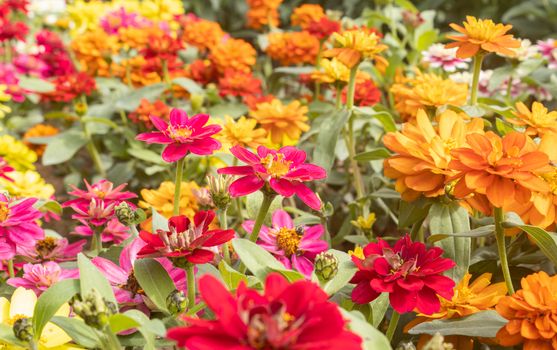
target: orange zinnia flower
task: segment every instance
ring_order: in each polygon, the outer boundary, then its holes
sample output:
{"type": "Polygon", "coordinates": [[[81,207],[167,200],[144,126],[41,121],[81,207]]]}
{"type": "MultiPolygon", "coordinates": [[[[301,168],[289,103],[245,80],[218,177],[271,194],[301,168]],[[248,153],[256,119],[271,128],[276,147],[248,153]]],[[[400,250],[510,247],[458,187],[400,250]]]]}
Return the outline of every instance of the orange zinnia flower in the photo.
{"type": "Polygon", "coordinates": [[[186,18],[183,22],[183,27],[182,40],[187,43],[199,49],[202,53],[213,48],[215,46],[222,41],[226,34],[222,29],[219,23],[192,16],[186,16],[186,18]]]}
{"type": "Polygon", "coordinates": [[[532,191],[545,192],[549,191],[549,186],[537,174],[551,171],[548,155],[538,150],[538,146],[527,136],[518,132],[510,132],[502,138],[490,131],[484,135],[478,134],[470,134],[466,136],[468,146],[455,149],[451,152],[454,159],[450,162],[449,166],[457,171],[454,195],[459,198],[464,198],[472,193],[486,195],[490,203],[495,207],[501,208],[511,205],[513,201],[526,202],[530,200],[532,191]]]}
{"type": "Polygon", "coordinates": [[[24,144],[36,152],[38,156],[41,156],[46,148],[46,145],[42,144],[34,144],[25,140],[30,138],[41,137],[46,137],[55,135],[59,133],[59,129],[53,126],[45,124],[37,124],[26,131],[23,137],[24,144]]]}
{"type": "Polygon", "coordinates": [[[291,16],[291,24],[294,26],[298,26],[305,30],[309,27],[312,22],[316,22],[325,17],[326,16],[324,10],[320,5],[316,4],[304,4],[296,8],[295,8],[291,16]]]}
{"type": "Polygon", "coordinates": [[[396,109],[404,120],[412,119],[416,114],[419,109],[436,108],[447,104],[457,106],[462,106],[466,104],[468,92],[468,85],[464,83],[457,83],[449,79],[445,79],[442,77],[433,73],[426,73],[416,70],[416,77],[411,77],[397,76],[395,81],[390,90],[394,97],[396,109]]]}
{"type": "Polygon", "coordinates": [[[432,124],[424,110],[419,110],[416,118],[413,122],[405,123],[401,132],[391,132],[384,136],[383,141],[386,147],[397,154],[384,161],[384,171],[385,175],[396,180],[396,190],[401,193],[403,200],[411,201],[422,195],[430,198],[445,194],[445,185],[448,179],[457,173],[448,165],[452,161],[451,152],[452,148],[466,146],[466,135],[472,133],[483,133],[483,123],[481,119],[472,119],[469,123],[464,119],[468,116],[460,115],[453,111],[447,110],[439,115],[437,126],[432,124]]]}
{"type": "Polygon", "coordinates": [[[80,64],[81,68],[91,76],[109,76],[110,70],[110,65],[109,61],[112,59],[112,55],[116,54],[118,50],[117,37],[109,35],[101,29],[93,31],[89,31],[76,37],[71,43],[71,48],[80,64]]]}
{"type": "Polygon", "coordinates": [[[522,278],[521,283],[522,289],[511,296],[503,297],[496,307],[497,312],[509,321],[497,334],[497,340],[501,346],[512,346],[523,344],[523,350],[557,350],[557,297],[555,293],[557,289],[557,276],[549,276],[546,272],[541,271],[522,278]]]}
{"type": "Polygon", "coordinates": [[[278,27],[279,23],[280,23],[279,18],[278,8],[283,0],[246,0],[249,7],[247,14],[247,27],[254,29],[260,29],[267,25],[271,27],[278,27]]]}
{"type": "Polygon", "coordinates": [[[513,57],[516,53],[510,49],[520,48],[520,41],[513,38],[512,34],[506,34],[512,27],[512,25],[495,24],[492,20],[479,20],[472,16],[467,16],[465,22],[463,22],[464,27],[458,25],[454,23],[450,24],[451,28],[460,33],[464,34],[463,36],[455,35],[447,35],[448,38],[456,41],[448,44],[444,47],[449,48],[459,47],[456,54],[458,58],[471,58],[479,52],[494,52],[499,54],[513,57]]]}
{"type": "Polygon", "coordinates": [[[272,33],[268,36],[269,42],[266,52],[271,58],[286,66],[306,63],[311,64],[315,63],[319,49],[319,41],[317,38],[305,31],[300,32],[278,32],[272,33]]]}
{"type": "Polygon", "coordinates": [[[230,38],[225,41],[215,46],[211,51],[209,58],[219,72],[222,73],[228,69],[246,72],[250,72],[256,61],[256,51],[251,44],[241,39],[234,39],[230,38]]]}
{"type": "Polygon", "coordinates": [[[548,112],[548,109],[541,103],[537,102],[533,102],[532,106],[530,111],[523,102],[517,102],[516,107],[517,111],[513,113],[515,118],[507,120],[512,124],[526,127],[525,134],[533,136],[538,135],[542,135],[546,133],[557,133],[557,111],[548,112]]]}
{"type": "Polygon", "coordinates": [[[388,47],[380,42],[380,38],[375,32],[361,29],[355,29],[342,32],[341,34],[333,32],[332,37],[335,43],[335,48],[324,51],[324,57],[335,57],[344,64],[350,68],[352,68],[357,65],[366,58],[386,62],[386,60],[378,55],[388,47]]]}
{"type": "Polygon", "coordinates": [[[270,102],[265,102],[257,104],[255,110],[250,111],[250,116],[258,122],[263,129],[267,130],[273,143],[283,145],[287,145],[291,144],[299,139],[302,133],[307,131],[311,128],[307,123],[308,119],[307,115],[308,111],[308,106],[302,106],[299,101],[294,101],[285,106],[279,99],[274,99],[270,102]]]}

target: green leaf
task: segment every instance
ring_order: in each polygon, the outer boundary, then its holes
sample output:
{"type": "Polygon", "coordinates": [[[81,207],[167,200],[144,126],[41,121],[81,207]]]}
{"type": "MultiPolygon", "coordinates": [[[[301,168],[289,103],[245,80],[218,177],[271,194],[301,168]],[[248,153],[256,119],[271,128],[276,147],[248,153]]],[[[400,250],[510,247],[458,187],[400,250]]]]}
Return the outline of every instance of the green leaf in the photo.
{"type": "Polygon", "coordinates": [[[192,80],[184,77],[180,77],[172,80],[172,83],[176,84],[180,86],[186,90],[191,94],[203,94],[204,90],[199,84],[192,80]]]}
{"type": "Polygon", "coordinates": [[[293,270],[288,270],[283,267],[282,269],[276,269],[270,268],[271,271],[280,273],[283,277],[284,277],[290,282],[294,282],[299,280],[303,280],[305,279],[304,275],[303,275],[297,271],[293,270]]]}
{"type": "MultiPolygon", "coordinates": [[[[260,207],[263,200],[263,194],[259,191],[258,191],[251,194],[247,195],[246,200],[246,207],[248,218],[255,219],[258,213],[260,207]]],[[[282,203],[283,197],[277,195],[273,200],[267,214],[264,222],[269,223],[274,212],[282,207],[282,203]]]]}
{"type": "Polygon", "coordinates": [[[377,148],[373,150],[360,153],[354,156],[354,159],[358,161],[370,161],[388,158],[390,156],[391,156],[390,152],[385,148],[380,147],[382,148],[377,148]]]}
{"type": "Polygon", "coordinates": [[[208,108],[208,113],[213,117],[218,117],[222,118],[227,115],[232,116],[230,117],[236,118],[246,114],[249,111],[246,105],[242,103],[222,103],[208,108]]]}
{"type": "Polygon", "coordinates": [[[126,312],[125,311],[124,315],[136,321],[136,322],[141,325],[137,328],[142,335],[145,341],[145,344],[142,344],[143,349],[151,350],[155,350],[157,347],[156,340],[156,336],[164,337],[166,334],[166,329],[164,325],[161,320],[157,319],[150,320],[145,314],[137,310],[130,310],[126,312]]]}
{"type": "Polygon", "coordinates": [[[353,263],[350,256],[346,253],[338,250],[330,249],[332,250],[327,251],[331,253],[338,259],[338,271],[336,275],[330,280],[325,283],[322,287],[325,292],[330,296],[334,294],[348,284],[358,269],[356,267],[353,263]]]}
{"type": "Polygon", "coordinates": [[[505,135],[510,132],[514,132],[515,130],[510,124],[503,121],[499,118],[496,118],[495,121],[496,128],[499,133],[504,136],[505,135]]]}
{"type": "Polygon", "coordinates": [[[495,227],[494,225],[485,225],[469,231],[454,233],[437,234],[433,234],[428,237],[428,242],[432,243],[451,237],[484,237],[492,235],[494,233],[495,227]]]}
{"type": "Polygon", "coordinates": [[[320,124],[317,136],[316,145],[313,152],[313,163],[323,167],[328,172],[330,171],[335,159],[335,151],[339,136],[341,133],[348,119],[350,112],[345,109],[336,111],[333,115],[324,116],[325,120],[320,124]]]}
{"type": "Polygon", "coordinates": [[[61,205],[61,204],[56,201],[52,200],[39,200],[34,206],[38,209],[40,210],[52,212],[59,215],[62,214],[63,209],[61,205]]]}
{"type": "Polygon", "coordinates": [[[416,50],[421,51],[427,50],[431,45],[437,41],[438,37],[438,32],[436,29],[432,29],[424,32],[420,34],[416,37],[414,45],[416,49],[416,50]]]}
{"type": "Polygon", "coordinates": [[[18,75],[19,80],[18,84],[21,88],[25,90],[29,90],[38,93],[47,93],[55,91],[55,85],[49,82],[38,78],[25,76],[23,75],[18,75]]]}
{"type": "Polygon", "coordinates": [[[138,159],[148,162],[156,164],[165,165],[167,165],[167,163],[163,161],[161,155],[153,151],[143,148],[135,148],[131,147],[127,149],[127,153],[132,156],[138,159]]]}
{"type": "MultiPolygon", "coordinates": [[[[24,349],[27,348],[27,344],[22,342],[18,339],[15,336],[12,327],[6,324],[0,324],[0,341],[9,344],[17,346],[24,349]]],[[[10,348],[9,346],[8,349],[10,348]]]]}
{"type": "Polygon", "coordinates": [[[430,231],[432,235],[441,234],[448,234],[450,237],[437,241],[436,245],[442,247],[446,256],[454,260],[456,264],[456,267],[446,272],[453,280],[458,281],[462,278],[467,271],[470,263],[471,238],[466,237],[451,236],[449,234],[470,231],[469,217],[466,210],[455,202],[447,203],[434,203],[429,212],[430,231]]]}
{"type": "Polygon", "coordinates": [[[497,333],[508,321],[493,310],[482,311],[466,317],[446,320],[435,320],[431,322],[427,322],[421,323],[409,330],[408,333],[413,334],[428,334],[432,335],[439,333],[444,336],[449,335],[460,335],[474,337],[480,337],[491,338],[495,337],[497,333]]]}
{"type": "Polygon", "coordinates": [[[76,318],[63,317],[59,316],[54,316],[51,320],[51,322],[57,325],[69,335],[75,343],[86,348],[99,348],[100,344],[100,340],[95,332],[80,319],[76,318]]]}
{"type": "Polygon", "coordinates": [[[376,299],[369,303],[371,307],[372,313],[372,324],[375,328],[379,327],[388,309],[390,304],[389,297],[389,293],[381,293],[376,299]]]}
{"type": "Polygon", "coordinates": [[[273,70],[273,73],[279,73],[296,75],[307,74],[311,73],[316,70],[314,66],[303,66],[301,67],[278,67],[273,70]]]}
{"type": "Polygon", "coordinates": [[[165,217],[158,213],[154,207],[151,207],[152,223],[152,232],[156,232],[159,230],[168,231],[168,221],[165,217]]]}
{"type": "Polygon", "coordinates": [[[42,162],[45,166],[63,163],[70,159],[87,143],[87,139],[81,131],[75,130],[69,130],[53,137],[53,138],[48,144],[42,157],[42,162]]]}
{"type": "Polygon", "coordinates": [[[33,318],[33,328],[36,340],[41,334],[44,327],[60,308],[65,303],[76,294],[80,292],[79,285],[79,280],[75,279],[67,279],[56,283],[47,289],[38,299],[34,309],[33,318]]]}
{"type": "Polygon", "coordinates": [[[231,241],[233,246],[240,259],[244,264],[259,280],[264,281],[267,274],[272,270],[280,271],[281,270],[286,270],[285,267],[268,252],[256,244],[246,239],[236,238],[231,241]]]}
{"type": "Polygon", "coordinates": [[[410,203],[404,201],[400,201],[399,214],[399,228],[405,228],[421,220],[425,219],[429,211],[431,206],[431,202],[423,198],[419,198],[419,199],[410,203]]]}
{"type": "Polygon", "coordinates": [[[176,288],[173,281],[164,268],[157,260],[151,259],[140,259],[135,262],[134,267],[134,274],[146,294],[160,310],[167,312],[166,299],[176,288]]]}
{"type": "Polygon", "coordinates": [[[390,342],[385,335],[368,323],[362,313],[357,311],[353,311],[349,312],[343,309],[339,309],[345,318],[349,320],[349,328],[363,339],[363,350],[391,350],[390,342]]]}
{"type": "Polygon", "coordinates": [[[120,313],[116,314],[110,316],[109,321],[109,325],[112,332],[116,334],[124,331],[139,327],[140,323],[135,320],[135,319],[120,313]]]}
{"type": "Polygon", "coordinates": [[[128,111],[133,111],[140,105],[141,99],[145,98],[151,102],[153,102],[160,97],[163,92],[167,89],[167,85],[163,83],[157,83],[137,89],[121,97],[116,103],[116,109],[128,111]]]}
{"type": "Polygon", "coordinates": [[[519,228],[528,234],[528,235],[537,245],[540,249],[549,259],[556,267],[557,265],[557,235],[554,233],[550,233],[540,228],[535,226],[525,225],[521,225],[517,227],[519,228]]]}
{"type": "Polygon", "coordinates": [[[246,275],[240,273],[232,268],[223,260],[221,260],[218,266],[221,275],[224,282],[229,290],[233,290],[237,289],[240,282],[243,281],[247,284],[248,280],[246,275]]]}
{"type": "Polygon", "coordinates": [[[77,259],[80,276],[80,286],[81,294],[84,295],[88,294],[91,290],[96,289],[102,297],[103,297],[108,301],[118,305],[118,304],[113,293],[112,287],[106,278],[98,269],[83,253],[79,253],[77,259]]]}
{"type": "Polygon", "coordinates": [[[384,132],[393,132],[397,130],[395,122],[393,116],[389,112],[383,111],[377,111],[370,107],[355,107],[354,110],[358,113],[377,119],[383,126],[384,132]]]}
{"type": "Polygon", "coordinates": [[[84,116],[86,117],[82,117],[80,121],[83,123],[97,123],[101,124],[106,125],[114,129],[118,129],[120,127],[115,123],[107,118],[100,117],[84,116]]]}

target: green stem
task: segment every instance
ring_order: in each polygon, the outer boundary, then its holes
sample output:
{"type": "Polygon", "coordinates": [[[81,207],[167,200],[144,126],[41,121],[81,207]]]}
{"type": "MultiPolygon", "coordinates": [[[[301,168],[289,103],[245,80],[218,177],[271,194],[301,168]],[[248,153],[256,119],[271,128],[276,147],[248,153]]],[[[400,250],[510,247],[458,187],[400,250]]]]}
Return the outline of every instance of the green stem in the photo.
{"type": "Polygon", "coordinates": [[[479,78],[480,76],[482,63],[484,55],[480,53],[479,53],[474,56],[473,65],[473,74],[471,90],[470,99],[470,105],[476,105],[477,103],[477,96],[479,85],[479,78]]]}
{"type": "Polygon", "coordinates": [[[504,218],[504,213],[502,208],[494,208],[494,213],[495,229],[497,245],[502,270],[504,278],[507,288],[509,294],[514,294],[514,289],[509,268],[507,256],[505,238],[504,229],[502,225],[504,218]]]}
{"type": "Polygon", "coordinates": [[[8,268],[9,276],[10,278],[14,278],[15,276],[14,264],[13,259],[9,259],[8,262],[8,268]]]}
{"type": "Polygon", "coordinates": [[[182,182],[183,173],[184,161],[185,158],[181,158],[176,164],[176,174],[175,183],[174,202],[174,206],[173,215],[175,216],[179,215],[180,211],[181,186],[182,182]]]}
{"type": "MultiPolygon", "coordinates": [[[[86,147],[90,155],[99,174],[104,178],[107,176],[106,171],[103,166],[101,160],[100,155],[93,141],[92,135],[90,133],[86,122],[81,122],[82,130],[84,134],[87,141],[86,147]]],[[[82,103],[87,104],[85,96],[82,96],[82,103]]]]}
{"type": "Polygon", "coordinates": [[[354,104],[355,87],[356,83],[356,77],[359,65],[360,64],[356,64],[350,71],[350,76],[348,86],[346,105],[347,109],[351,110],[353,108],[354,104]]]}
{"type": "Polygon", "coordinates": [[[342,107],[342,89],[343,87],[339,84],[336,89],[336,98],[335,103],[336,109],[339,109],[339,111],[342,107]]]}
{"type": "Polygon", "coordinates": [[[196,288],[195,281],[194,264],[189,263],[186,268],[187,279],[188,299],[188,310],[190,310],[195,306],[196,288]]]}
{"type": "MultiPolygon", "coordinates": [[[[227,208],[219,210],[219,220],[220,228],[224,230],[226,230],[228,226],[227,221],[227,208]]],[[[231,259],[230,255],[229,242],[225,242],[222,247],[224,260],[230,267],[231,263],[231,259]]]]}
{"type": "Polygon", "coordinates": [[[201,303],[197,304],[193,307],[189,309],[186,313],[187,316],[191,316],[194,315],[201,310],[207,306],[204,302],[199,302],[201,303]]]}
{"type": "MultiPolygon", "coordinates": [[[[322,55],[323,49],[323,45],[324,41],[320,41],[319,46],[319,48],[316,59],[315,68],[318,71],[320,67],[320,63],[322,55]]],[[[314,100],[318,100],[320,95],[321,85],[319,81],[316,81],[315,83],[314,100]]]]}
{"type": "Polygon", "coordinates": [[[393,313],[389,322],[388,328],[386,334],[387,340],[392,341],[395,332],[400,318],[400,314],[397,312],[393,310],[393,313]]]}
{"type": "Polygon", "coordinates": [[[109,326],[108,325],[104,327],[103,334],[104,341],[105,345],[105,349],[112,350],[118,350],[122,349],[122,347],[116,335],[111,331],[109,326]]]}
{"type": "Polygon", "coordinates": [[[93,229],[93,234],[91,242],[91,250],[94,256],[96,256],[101,252],[102,248],[102,232],[94,228],[93,229]]]}
{"type": "Polygon", "coordinates": [[[124,110],[120,110],[120,117],[124,126],[127,126],[128,122],[128,119],[125,111],[124,110]]]}
{"type": "Polygon", "coordinates": [[[36,341],[33,339],[32,339],[28,341],[28,349],[31,350],[38,350],[38,347],[36,341]]]}
{"type": "Polygon", "coordinates": [[[137,238],[139,235],[139,233],[135,225],[131,225],[130,227],[129,225],[130,231],[131,233],[133,238],[137,238]]]}

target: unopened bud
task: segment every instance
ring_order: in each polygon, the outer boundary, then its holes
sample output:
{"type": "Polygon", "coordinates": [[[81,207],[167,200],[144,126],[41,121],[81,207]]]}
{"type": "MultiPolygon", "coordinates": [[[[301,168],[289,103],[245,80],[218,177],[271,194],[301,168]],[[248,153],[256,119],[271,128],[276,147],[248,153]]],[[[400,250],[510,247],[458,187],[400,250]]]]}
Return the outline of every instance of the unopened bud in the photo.
{"type": "Polygon", "coordinates": [[[204,95],[202,94],[191,94],[190,97],[191,106],[193,111],[200,111],[204,103],[204,95]]]}
{"type": "Polygon", "coordinates": [[[174,315],[182,313],[186,308],[188,303],[188,299],[183,292],[178,290],[175,290],[169,294],[166,299],[166,305],[169,311],[174,315]]]}
{"type": "Polygon", "coordinates": [[[74,312],[83,319],[86,324],[97,329],[103,329],[108,323],[110,316],[118,312],[117,307],[115,304],[104,299],[96,289],[92,289],[84,298],[78,293],[70,302],[74,312]]]}
{"type": "Polygon", "coordinates": [[[83,116],[87,114],[88,108],[87,104],[81,101],[79,102],[74,103],[74,109],[77,115],[79,116],[83,116]]]}
{"type": "Polygon", "coordinates": [[[232,199],[229,190],[230,185],[232,181],[232,177],[227,175],[219,175],[215,176],[208,176],[208,182],[209,190],[211,197],[212,201],[217,208],[221,210],[226,210],[230,204],[232,199]]]}
{"type": "Polygon", "coordinates": [[[24,317],[16,320],[13,325],[12,329],[14,334],[16,338],[24,342],[28,342],[32,340],[34,335],[33,330],[32,321],[28,318],[24,317]]]}
{"type": "Polygon", "coordinates": [[[126,226],[130,226],[138,224],[141,220],[141,216],[139,213],[139,209],[135,209],[130,206],[127,202],[122,202],[115,207],[115,214],[117,218],[120,223],[126,226]]]}
{"type": "Polygon", "coordinates": [[[338,260],[332,253],[328,252],[321,252],[316,256],[315,263],[315,272],[318,278],[323,281],[327,281],[333,278],[337,274],[338,270],[338,260]]]}

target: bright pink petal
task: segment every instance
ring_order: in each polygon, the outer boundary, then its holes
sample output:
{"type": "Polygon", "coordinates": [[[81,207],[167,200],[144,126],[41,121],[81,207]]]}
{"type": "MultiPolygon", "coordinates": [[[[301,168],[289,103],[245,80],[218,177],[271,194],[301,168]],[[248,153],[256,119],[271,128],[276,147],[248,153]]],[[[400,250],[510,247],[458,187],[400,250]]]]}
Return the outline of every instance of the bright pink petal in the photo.
{"type": "Polygon", "coordinates": [[[300,183],[296,185],[296,193],[299,198],[307,205],[311,208],[318,211],[320,210],[322,204],[320,200],[314,192],[302,183],[300,183]]]}
{"type": "Polygon", "coordinates": [[[249,176],[245,176],[233,182],[229,187],[229,191],[232,197],[238,197],[246,195],[254,192],[260,189],[265,185],[265,181],[256,176],[250,175],[249,176]]]}
{"type": "Polygon", "coordinates": [[[282,228],[284,227],[289,229],[293,229],[294,227],[294,223],[292,219],[289,214],[285,211],[281,209],[274,211],[272,218],[273,228],[282,228]]]}
{"type": "Polygon", "coordinates": [[[188,154],[189,150],[189,145],[185,144],[173,143],[166,146],[162,154],[162,156],[163,160],[170,163],[171,162],[175,162],[183,158],[188,154]]]}

